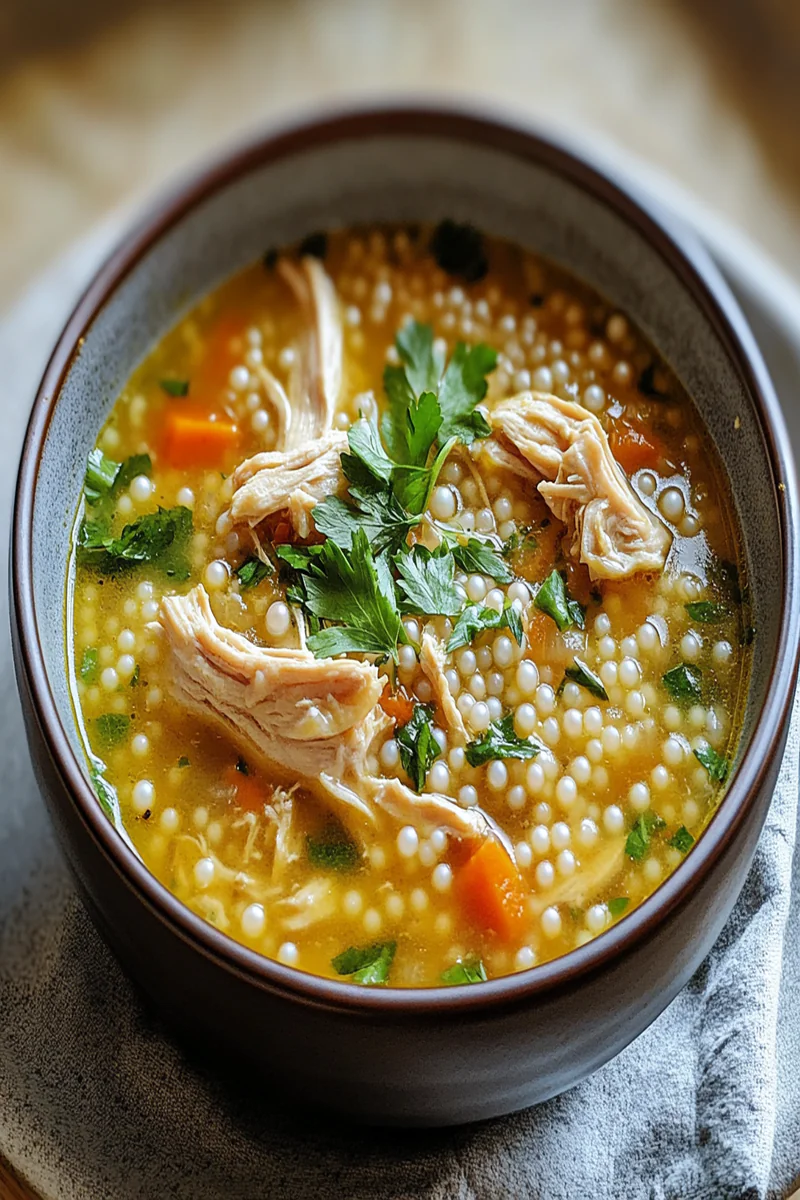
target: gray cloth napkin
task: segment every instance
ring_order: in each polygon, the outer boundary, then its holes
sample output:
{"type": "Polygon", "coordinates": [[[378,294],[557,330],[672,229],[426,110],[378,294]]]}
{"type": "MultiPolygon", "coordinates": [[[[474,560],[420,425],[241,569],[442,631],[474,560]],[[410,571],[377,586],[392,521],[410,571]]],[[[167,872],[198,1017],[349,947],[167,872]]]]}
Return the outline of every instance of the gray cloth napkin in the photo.
{"type": "MultiPolygon", "coordinates": [[[[607,1200],[747,1200],[784,1194],[800,1168],[800,865],[793,863],[797,815],[800,706],[796,705],[786,755],[770,814],[740,900],[717,945],[694,978],[652,1027],[605,1068],[569,1093],[537,1108],[477,1126],[441,1131],[382,1131],[355,1128],[318,1116],[288,1112],[267,1079],[248,1088],[184,1054],[165,1037],[157,1018],[144,1007],[89,923],[56,849],[22,744],[21,717],[10,684],[10,649],[4,632],[0,646],[2,680],[0,831],[0,1148],[46,1199],[68,1200],[249,1200],[263,1197],[299,1200],[421,1197],[430,1200],[513,1197],[607,1200]]],[[[109,239],[105,228],[71,256],[0,325],[0,385],[5,425],[0,450],[3,539],[6,531],[15,458],[44,351],[51,343],[70,300],[109,239]]]]}

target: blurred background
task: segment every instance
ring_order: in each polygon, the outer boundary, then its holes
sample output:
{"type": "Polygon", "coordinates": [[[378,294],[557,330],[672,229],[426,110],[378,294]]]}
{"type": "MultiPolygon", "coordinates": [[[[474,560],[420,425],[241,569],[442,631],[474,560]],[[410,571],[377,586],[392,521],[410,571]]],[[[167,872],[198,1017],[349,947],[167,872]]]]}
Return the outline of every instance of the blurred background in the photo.
{"type": "Polygon", "coordinates": [[[112,0],[0,0],[0,313],[70,242],[90,232],[109,213],[134,206],[202,156],[299,107],[377,93],[449,93],[476,102],[484,100],[650,162],[694,192],[706,205],[746,231],[800,279],[800,0],[250,0],[112,0]]]}

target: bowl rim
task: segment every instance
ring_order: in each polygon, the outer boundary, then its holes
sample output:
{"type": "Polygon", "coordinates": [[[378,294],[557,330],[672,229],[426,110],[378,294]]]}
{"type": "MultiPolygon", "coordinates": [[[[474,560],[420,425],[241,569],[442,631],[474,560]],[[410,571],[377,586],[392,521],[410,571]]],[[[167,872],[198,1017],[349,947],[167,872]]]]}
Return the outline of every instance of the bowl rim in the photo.
{"type": "Polygon", "coordinates": [[[798,503],[795,470],[780,406],[759,350],[736,301],[704,248],[688,229],[606,166],[599,166],[585,153],[513,116],[437,101],[418,103],[372,103],[315,110],[293,121],[283,121],[207,164],[161,196],[124,236],[93,276],[61,331],[37,391],[25,436],[15,492],[11,536],[11,599],[17,637],[16,655],[36,719],[66,797],[99,850],[141,902],[178,937],[225,970],[293,1002],[366,1016],[379,1014],[410,1018],[451,1016],[468,1011],[491,1013],[557,995],[629,955],[686,903],[736,837],[767,780],[789,719],[800,657],[800,606],[798,602],[798,503]],[[632,226],[663,259],[703,311],[752,398],[772,468],[772,484],[783,558],[779,633],[764,705],[756,720],[748,746],[703,837],[669,877],[633,912],[584,946],[534,968],[471,987],[393,988],[370,989],[286,967],[233,940],[204,921],[156,879],[104,815],[59,715],[49,681],[39,633],[33,587],[33,513],[40,458],[62,384],[96,316],[130,272],[163,235],[212,194],[256,168],[341,140],[425,136],[497,149],[521,161],[542,165],[581,188],[632,226]]]}

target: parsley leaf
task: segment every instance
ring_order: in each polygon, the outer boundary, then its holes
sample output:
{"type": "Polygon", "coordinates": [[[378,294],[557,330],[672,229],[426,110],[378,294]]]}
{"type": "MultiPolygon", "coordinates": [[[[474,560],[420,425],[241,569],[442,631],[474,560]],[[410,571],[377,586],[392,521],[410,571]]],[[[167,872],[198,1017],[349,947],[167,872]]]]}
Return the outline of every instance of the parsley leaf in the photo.
{"type": "Polygon", "coordinates": [[[121,566],[143,563],[158,564],[171,578],[186,579],[190,573],[187,551],[188,541],[193,528],[192,513],[188,508],[178,506],[169,510],[159,507],[157,512],[146,514],[124,527],[119,537],[111,536],[104,522],[83,522],[79,535],[78,546],[81,559],[105,573],[112,573],[121,566]]]}
{"type": "Polygon", "coordinates": [[[484,398],[489,388],[485,377],[495,369],[497,358],[496,351],[482,342],[470,348],[459,342],[456,346],[439,387],[438,399],[442,417],[442,423],[439,435],[440,443],[453,436],[468,446],[476,439],[488,437],[491,431],[485,417],[474,409],[484,398]]]}
{"type": "Polygon", "coordinates": [[[97,680],[99,672],[99,662],[98,649],[91,647],[85,649],[79,670],[81,678],[88,684],[94,683],[97,680]]]}
{"type": "Polygon", "coordinates": [[[404,612],[418,614],[455,616],[461,611],[462,601],[455,589],[454,580],[455,564],[453,556],[444,545],[432,552],[419,543],[395,556],[394,562],[400,577],[396,583],[402,594],[401,605],[404,612]]]}
{"type": "Polygon", "coordinates": [[[480,737],[467,745],[465,755],[470,766],[476,767],[492,760],[504,758],[529,759],[535,758],[543,747],[529,738],[520,738],[515,734],[513,714],[509,713],[504,717],[492,723],[480,737]]]}
{"type": "Polygon", "coordinates": [[[729,615],[729,611],[726,605],[708,601],[698,601],[685,604],[685,608],[691,619],[699,623],[716,624],[725,620],[729,615]]]}
{"type": "Polygon", "coordinates": [[[314,557],[322,552],[322,545],[298,546],[291,544],[280,544],[273,547],[277,556],[284,561],[294,570],[305,570],[314,557]]]}
{"type": "Polygon", "coordinates": [[[463,543],[458,540],[456,535],[445,532],[445,540],[458,566],[468,574],[475,573],[488,575],[499,582],[510,583],[515,576],[499,555],[492,550],[490,546],[475,538],[469,538],[463,543]]]}
{"type": "Polygon", "coordinates": [[[100,744],[106,749],[111,749],[120,745],[128,736],[130,724],[130,717],[124,714],[106,713],[98,717],[94,723],[100,744]]]}
{"type": "Polygon", "coordinates": [[[177,764],[178,768],[184,769],[190,765],[190,761],[189,757],[184,755],[179,758],[177,764]]]}
{"type": "Polygon", "coordinates": [[[690,664],[682,663],[668,671],[662,676],[662,684],[673,700],[679,703],[684,703],[694,700],[699,700],[702,695],[702,673],[700,668],[690,664]]]}
{"type": "Polygon", "coordinates": [[[448,653],[472,642],[480,633],[493,629],[508,628],[521,646],[523,634],[521,619],[519,614],[511,602],[507,599],[501,612],[478,604],[467,605],[461,613],[446,647],[448,653]]]}
{"type": "Polygon", "coordinates": [[[630,905],[630,897],[618,897],[609,900],[607,905],[611,918],[615,919],[624,913],[630,905]]]}
{"type": "Polygon", "coordinates": [[[678,850],[681,854],[685,855],[693,845],[695,840],[692,834],[687,830],[685,826],[681,826],[676,832],[668,841],[668,845],[678,850]]]}
{"type": "Polygon", "coordinates": [[[406,323],[397,333],[395,342],[398,353],[404,365],[406,379],[414,396],[420,396],[426,392],[434,392],[438,389],[444,366],[443,356],[434,349],[433,327],[413,320],[406,323]]]}
{"type": "Polygon", "coordinates": [[[706,770],[711,778],[719,782],[724,782],[729,772],[729,762],[725,757],[719,754],[710,745],[694,750],[694,755],[706,770]]]}
{"type": "Polygon", "coordinates": [[[118,797],[116,790],[105,777],[106,765],[100,758],[92,754],[90,758],[90,778],[101,807],[107,816],[115,826],[120,827],[120,814],[118,797]]]}
{"type": "Polygon", "coordinates": [[[120,469],[120,464],[106,457],[99,448],[94,448],[88,453],[84,484],[84,493],[87,503],[94,505],[111,492],[120,469]]]}
{"type": "Polygon", "coordinates": [[[635,861],[640,861],[648,851],[653,833],[657,832],[665,827],[665,822],[653,812],[647,812],[639,815],[638,819],[629,833],[625,845],[625,854],[635,861]]]}
{"type": "Polygon", "coordinates": [[[538,546],[538,540],[534,534],[532,526],[523,526],[513,532],[503,544],[502,551],[503,557],[510,558],[521,552],[535,550],[538,546]]]}
{"type": "Polygon", "coordinates": [[[121,464],[114,483],[113,492],[114,496],[118,495],[124,489],[129,486],[133,479],[140,475],[150,476],[152,469],[152,462],[149,454],[137,454],[129,457],[121,464]]]}
{"type": "Polygon", "coordinates": [[[474,956],[457,961],[454,965],[442,972],[440,978],[442,983],[450,985],[473,984],[486,981],[488,977],[482,960],[474,956]]]}
{"type": "Polygon", "coordinates": [[[347,558],[338,544],[330,538],[324,543],[319,554],[310,559],[303,575],[304,605],[313,615],[326,621],[341,622],[339,626],[322,629],[308,639],[308,646],[317,657],[349,653],[389,654],[396,662],[398,641],[402,629],[393,581],[385,558],[374,558],[367,533],[362,527],[353,532],[351,553],[347,558]]]}
{"type": "Polygon", "coordinates": [[[584,607],[569,596],[563,576],[558,570],[554,569],[539,588],[534,599],[535,606],[552,618],[562,633],[574,625],[581,629],[584,628],[584,607]]]}
{"type": "Polygon", "coordinates": [[[272,573],[272,568],[262,560],[252,555],[242,563],[235,571],[241,590],[247,590],[260,584],[266,577],[272,573]]]}
{"type": "Polygon", "coordinates": [[[313,517],[318,530],[344,550],[350,550],[356,532],[363,531],[377,554],[396,549],[404,543],[408,533],[419,521],[418,517],[409,516],[400,505],[391,490],[373,487],[368,489],[351,485],[350,494],[356,504],[349,504],[337,497],[329,497],[313,508],[313,517]]]}
{"type": "Polygon", "coordinates": [[[307,858],[313,867],[345,873],[351,871],[357,866],[361,856],[358,848],[340,825],[333,823],[324,830],[319,838],[306,837],[307,858]]]}
{"type": "Polygon", "coordinates": [[[189,392],[189,381],[185,379],[169,378],[164,378],[159,381],[161,389],[169,396],[179,398],[187,396],[189,392]]]}
{"type": "Polygon", "coordinates": [[[429,768],[441,752],[440,748],[433,735],[433,707],[417,704],[414,708],[411,718],[405,725],[395,731],[395,739],[398,745],[402,765],[418,792],[423,790],[429,768]]]}
{"type": "Polygon", "coordinates": [[[570,680],[582,686],[594,696],[602,700],[609,700],[606,689],[597,675],[593,673],[580,658],[575,657],[572,665],[565,669],[565,677],[570,680]]]}
{"type": "Polygon", "coordinates": [[[368,985],[381,984],[387,982],[396,949],[396,943],[393,941],[385,943],[377,943],[364,947],[350,947],[332,959],[332,965],[337,974],[344,976],[351,976],[353,981],[368,985]]]}

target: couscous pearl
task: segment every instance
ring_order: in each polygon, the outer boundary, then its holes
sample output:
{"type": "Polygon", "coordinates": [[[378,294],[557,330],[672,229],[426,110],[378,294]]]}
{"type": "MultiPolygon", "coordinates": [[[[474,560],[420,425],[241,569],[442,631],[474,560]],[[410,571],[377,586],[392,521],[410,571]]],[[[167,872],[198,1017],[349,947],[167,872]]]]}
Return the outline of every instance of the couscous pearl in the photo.
{"type": "Polygon", "coordinates": [[[456,514],[456,498],[450,486],[443,485],[435,488],[430,505],[431,514],[438,520],[446,521],[451,519],[456,514]]]}
{"type": "Polygon", "coordinates": [[[230,372],[228,379],[229,385],[234,391],[241,392],[248,387],[250,375],[246,366],[241,364],[234,367],[230,372]]]}
{"type": "Polygon", "coordinates": [[[591,384],[584,390],[583,397],[583,404],[589,411],[597,413],[602,411],[605,407],[606,397],[604,390],[596,384],[591,384]]]}
{"type": "Polygon", "coordinates": [[[129,680],[133,675],[136,668],[135,658],[129,654],[122,654],[118,660],[116,666],[117,673],[121,680],[129,680]]]}
{"type": "Polygon", "coordinates": [[[382,766],[390,770],[396,767],[399,761],[399,748],[397,742],[393,739],[388,739],[381,747],[379,755],[380,761],[382,766]]]}
{"type": "Polygon", "coordinates": [[[502,790],[507,785],[508,779],[508,771],[504,762],[500,760],[496,760],[489,763],[487,771],[487,782],[490,788],[494,790],[502,790]]]}
{"type": "Polygon", "coordinates": [[[555,869],[552,863],[548,860],[543,860],[536,866],[535,876],[538,886],[545,889],[553,885],[555,878],[555,869]]]}
{"type": "Polygon", "coordinates": [[[625,657],[619,665],[618,672],[619,681],[625,688],[633,688],[638,684],[640,677],[640,671],[638,663],[632,657],[625,657]]]}
{"type": "Polygon", "coordinates": [[[445,863],[440,863],[434,869],[432,873],[431,880],[432,887],[439,893],[444,893],[450,890],[452,883],[452,871],[449,865],[445,863]]]}
{"type": "Polygon", "coordinates": [[[615,726],[607,725],[603,730],[601,738],[603,747],[605,753],[613,756],[618,753],[621,747],[621,736],[619,731],[615,726]]]}
{"type": "Polygon", "coordinates": [[[556,798],[561,806],[566,809],[570,808],[574,803],[577,797],[577,786],[574,779],[565,774],[558,782],[555,790],[556,798]]]}
{"type": "Polygon", "coordinates": [[[258,408],[253,413],[251,419],[251,428],[255,433],[263,432],[268,428],[270,421],[268,412],[262,408],[258,408]]]}
{"type": "Polygon", "coordinates": [[[554,711],[556,701],[554,689],[547,683],[541,685],[536,689],[535,704],[540,715],[544,716],[548,715],[554,711]]]}
{"type": "Polygon", "coordinates": [[[519,811],[524,807],[527,800],[527,794],[524,787],[520,785],[516,785],[511,788],[507,794],[506,801],[509,808],[513,811],[519,811]]]}
{"type": "Polygon", "coordinates": [[[570,774],[577,784],[584,784],[588,783],[591,775],[591,766],[587,757],[581,755],[573,759],[568,768],[570,774]]]}
{"type": "Polygon", "coordinates": [[[491,671],[486,678],[486,687],[490,696],[501,696],[505,688],[505,680],[503,674],[497,671],[491,671]]]}
{"type": "Polygon", "coordinates": [[[705,727],[706,711],[701,705],[693,705],[689,710],[688,716],[689,724],[696,729],[701,729],[705,727]]]}
{"type": "Polygon", "coordinates": [[[522,694],[527,695],[532,695],[538,687],[539,677],[536,665],[531,660],[522,660],[518,665],[516,670],[515,677],[516,684],[522,694]]]}
{"type": "Polygon", "coordinates": [[[685,504],[683,493],[676,487],[668,487],[659,495],[658,506],[661,513],[666,519],[674,523],[680,521],[684,514],[685,504]]]}
{"type": "Polygon", "coordinates": [[[288,346],[281,349],[278,358],[279,365],[283,370],[287,370],[294,364],[296,357],[295,350],[291,347],[288,346]]]}
{"type": "Polygon", "coordinates": [[[595,618],[593,628],[595,633],[600,637],[609,634],[611,629],[611,624],[608,615],[605,613],[601,613],[595,618]]]}
{"type": "Polygon", "coordinates": [[[514,657],[514,646],[510,638],[502,635],[495,639],[493,646],[493,656],[496,665],[502,668],[510,666],[514,657]]]}
{"type": "Polygon", "coordinates": [[[669,773],[664,765],[658,764],[651,772],[650,778],[652,786],[657,790],[662,791],[668,787],[670,782],[670,777],[669,773]]]}
{"type": "Polygon", "coordinates": [[[529,838],[532,850],[537,855],[541,857],[548,852],[550,845],[550,832],[546,825],[541,824],[534,827],[530,832],[529,838]]]}
{"type": "Polygon", "coordinates": [[[386,898],[384,905],[387,916],[393,920],[400,920],[404,914],[405,905],[402,896],[397,893],[390,893],[386,898]]]}
{"type": "Polygon", "coordinates": [[[485,598],[487,591],[486,583],[482,575],[473,575],[468,578],[466,585],[467,596],[473,602],[480,602],[485,598]]]}
{"type": "Polygon", "coordinates": [[[277,953],[277,959],[281,964],[289,966],[295,966],[299,960],[299,953],[298,948],[295,943],[289,942],[284,942],[279,947],[277,953]]]}
{"type": "Polygon", "coordinates": [[[603,718],[601,710],[597,706],[593,706],[586,709],[583,714],[583,721],[585,732],[591,735],[596,735],[601,733],[603,726],[603,718]]]}
{"type": "Polygon", "coordinates": [[[126,516],[130,515],[133,511],[134,508],[132,499],[129,494],[122,493],[117,502],[117,510],[121,515],[126,516]]]}
{"type": "Polygon", "coordinates": [[[533,387],[536,391],[552,392],[553,384],[553,377],[549,367],[541,366],[534,371],[532,379],[533,387]]]}
{"type": "Polygon", "coordinates": [[[253,939],[257,938],[263,933],[265,925],[265,912],[263,906],[257,903],[252,903],[243,910],[241,917],[241,928],[244,935],[249,938],[253,939]]]}
{"type": "Polygon", "coordinates": [[[405,644],[399,647],[398,654],[399,670],[409,672],[414,670],[416,666],[417,660],[416,652],[412,646],[405,644]]]}
{"type": "Polygon", "coordinates": [[[536,794],[542,790],[545,780],[544,770],[541,764],[537,762],[533,762],[528,765],[526,772],[526,782],[528,789],[531,794],[536,794]]]}
{"type": "Polygon", "coordinates": [[[420,630],[419,623],[415,620],[411,618],[406,618],[403,622],[404,628],[409,639],[413,642],[418,643],[420,640],[420,630]]]}
{"type": "Polygon", "coordinates": [[[140,504],[148,501],[152,495],[153,489],[153,485],[149,477],[145,475],[138,475],[132,481],[129,488],[130,495],[133,501],[140,504]]]}
{"type": "Polygon", "coordinates": [[[472,707],[468,715],[468,721],[472,729],[477,732],[482,732],[486,730],[491,723],[491,714],[487,704],[482,701],[478,701],[472,707]]]}
{"type": "Polygon", "coordinates": [[[458,673],[452,668],[450,668],[445,671],[445,680],[451,695],[456,696],[460,689],[461,683],[458,673]]]}
{"type": "Polygon", "coordinates": [[[608,688],[612,688],[617,684],[618,670],[616,662],[612,661],[605,661],[600,668],[599,673],[602,683],[608,688]]]}
{"type": "Polygon", "coordinates": [[[451,769],[457,771],[463,769],[465,762],[465,752],[463,747],[455,747],[448,753],[448,762],[451,769]]]}
{"type": "Polygon", "coordinates": [[[563,703],[568,706],[576,706],[580,704],[583,696],[583,692],[578,684],[574,682],[569,682],[563,687],[562,694],[563,703]]]}
{"type": "Polygon", "coordinates": [[[363,899],[360,892],[354,889],[347,891],[344,896],[342,902],[343,909],[346,915],[354,917],[360,913],[363,906],[363,899]]]}
{"type": "Polygon", "coordinates": [[[591,905],[586,915],[586,926],[593,934],[598,934],[604,930],[607,922],[608,912],[606,905],[602,904],[591,905]]]}
{"type": "Polygon", "coordinates": [[[599,836],[599,831],[595,821],[590,818],[583,818],[580,823],[577,834],[577,840],[580,845],[586,848],[590,848],[595,845],[599,836]]]}
{"type": "Polygon", "coordinates": [[[459,654],[456,661],[459,673],[463,677],[472,676],[476,669],[477,665],[477,661],[474,652],[468,649],[464,649],[459,654]]]}
{"type": "Polygon", "coordinates": [[[195,881],[198,887],[203,888],[207,888],[213,882],[215,871],[215,865],[213,860],[208,857],[201,857],[195,864],[193,873],[195,881]]]}
{"type": "Polygon", "coordinates": [[[375,907],[370,907],[365,910],[362,920],[365,931],[370,935],[374,935],[380,930],[382,923],[382,918],[380,913],[375,907]]]}
{"type": "Polygon", "coordinates": [[[427,908],[429,901],[427,893],[421,888],[414,888],[410,895],[410,903],[412,908],[417,912],[422,912],[427,908]]]}
{"type": "Polygon", "coordinates": [[[110,692],[115,691],[119,685],[119,677],[117,671],[112,667],[107,667],[102,672],[100,678],[101,685],[104,690],[110,692]]]}
{"type": "Polygon", "coordinates": [[[477,701],[485,698],[487,690],[486,685],[486,681],[481,673],[477,673],[470,678],[468,686],[470,691],[477,701]]]}
{"type": "Polygon", "coordinates": [[[161,815],[160,822],[161,828],[168,833],[173,833],[177,831],[180,821],[179,815],[176,809],[172,807],[165,808],[161,815]]]}
{"type": "Polygon", "coordinates": [[[269,634],[274,637],[283,637],[288,633],[291,623],[291,614],[288,606],[284,602],[278,601],[271,604],[266,613],[266,627],[269,634]]]}
{"type": "Polygon", "coordinates": [[[148,754],[150,747],[150,743],[148,738],[144,733],[135,735],[132,740],[130,748],[133,755],[137,757],[144,757],[148,754]]]}
{"type": "Polygon", "coordinates": [[[562,720],[562,726],[565,734],[570,737],[576,738],[580,736],[583,730],[583,715],[578,709],[570,708],[564,714],[562,720]]]}
{"type": "Polygon", "coordinates": [[[604,810],[603,817],[603,823],[604,827],[608,833],[615,834],[621,833],[624,828],[624,816],[621,809],[616,805],[610,805],[604,810]]]}
{"type": "Polygon", "coordinates": [[[664,710],[662,718],[665,726],[669,731],[673,732],[679,729],[682,723],[682,714],[676,705],[667,705],[664,710]]]}
{"type": "Polygon", "coordinates": [[[429,867],[433,866],[436,860],[436,853],[431,845],[427,842],[421,842],[418,854],[420,863],[424,867],[429,867]]]}
{"type": "Polygon", "coordinates": [[[712,651],[712,656],[713,660],[716,665],[726,665],[730,660],[733,653],[733,649],[730,643],[726,641],[719,641],[714,644],[712,651]]]}
{"type": "Polygon", "coordinates": [[[477,665],[480,671],[489,672],[493,664],[493,659],[491,649],[487,646],[481,646],[476,653],[476,659],[477,665]]]}
{"type": "Polygon", "coordinates": [[[660,862],[655,858],[651,857],[644,862],[643,873],[648,882],[655,883],[659,881],[662,875],[662,868],[660,862]]]}
{"type": "Polygon", "coordinates": [[[411,858],[417,853],[419,846],[419,837],[415,828],[411,826],[404,826],[399,831],[396,838],[396,842],[398,853],[405,858],[411,858]]]}
{"type": "Polygon", "coordinates": [[[502,612],[505,601],[505,595],[501,589],[497,588],[492,588],[488,593],[484,602],[485,606],[492,609],[497,612],[502,612]]]}
{"type": "Polygon", "coordinates": [[[537,723],[537,716],[536,711],[532,704],[528,703],[524,703],[515,710],[514,719],[514,727],[516,732],[519,737],[528,737],[533,731],[537,723]]]}
{"type": "Polygon", "coordinates": [[[662,749],[662,756],[666,765],[675,767],[680,765],[683,761],[684,757],[684,747],[680,740],[674,737],[668,737],[664,743],[662,749]]]}
{"type": "Polygon", "coordinates": [[[204,829],[208,822],[208,810],[203,806],[199,806],[194,810],[193,817],[193,821],[196,829],[204,829]]]}
{"type": "Polygon", "coordinates": [[[471,808],[478,804],[478,794],[476,788],[472,785],[464,785],[459,789],[458,796],[459,804],[463,807],[471,808]]]}
{"type": "Polygon", "coordinates": [[[547,938],[552,939],[558,937],[561,932],[562,926],[562,920],[559,912],[557,908],[552,906],[545,909],[541,916],[541,925],[543,933],[547,938]]]}
{"type": "Polygon", "coordinates": [[[646,707],[644,697],[641,691],[631,691],[628,695],[625,702],[625,708],[628,715],[635,718],[643,716],[646,707]]]}
{"type": "Polygon", "coordinates": [[[633,809],[638,812],[643,812],[649,807],[650,801],[650,790],[646,783],[640,782],[633,784],[629,791],[628,796],[629,801],[633,809]]]}
{"type": "Polygon", "coordinates": [[[681,639],[680,646],[680,651],[684,660],[691,662],[695,662],[700,655],[702,648],[702,643],[696,634],[690,631],[681,639]]]}
{"type": "Polygon", "coordinates": [[[119,634],[117,638],[117,643],[118,649],[124,653],[129,653],[134,650],[136,642],[135,634],[129,629],[123,629],[119,634]]]}
{"type": "Polygon", "coordinates": [[[549,746],[554,746],[559,742],[561,734],[561,728],[556,717],[551,716],[544,719],[542,726],[542,736],[549,746]]]}
{"type": "Polygon", "coordinates": [[[223,561],[215,560],[207,564],[204,574],[204,581],[208,589],[213,590],[219,590],[226,584],[228,577],[228,570],[227,566],[223,561]]]}
{"type": "Polygon", "coordinates": [[[656,648],[660,643],[658,633],[654,625],[650,622],[646,622],[637,629],[636,639],[639,647],[642,651],[649,652],[656,648]]]}
{"type": "Polygon", "coordinates": [[[530,867],[532,863],[532,851],[527,842],[519,842],[514,849],[514,855],[518,866],[523,869],[530,867]]]}
{"type": "Polygon", "coordinates": [[[605,659],[610,659],[616,654],[616,642],[610,636],[606,635],[599,640],[598,647],[598,652],[601,657],[605,659]]]}
{"type": "Polygon", "coordinates": [[[433,764],[428,775],[428,785],[434,792],[446,793],[450,785],[450,773],[448,767],[444,762],[438,761],[433,764]]]}
{"type": "Polygon", "coordinates": [[[514,965],[517,970],[526,970],[532,968],[536,962],[536,955],[534,950],[528,946],[523,946],[517,952],[514,959],[514,965]]]}
{"type": "Polygon", "coordinates": [[[554,848],[558,850],[566,848],[569,844],[571,839],[570,827],[564,822],[559,821],[554,824],[551,830],[551,841],[554,848]]]}

